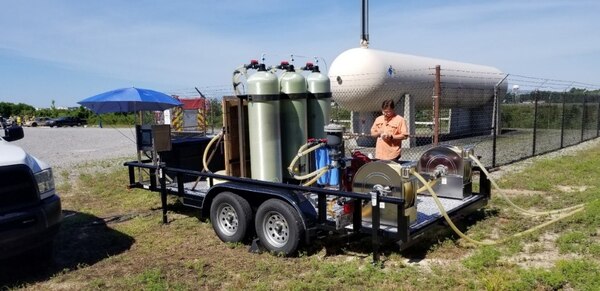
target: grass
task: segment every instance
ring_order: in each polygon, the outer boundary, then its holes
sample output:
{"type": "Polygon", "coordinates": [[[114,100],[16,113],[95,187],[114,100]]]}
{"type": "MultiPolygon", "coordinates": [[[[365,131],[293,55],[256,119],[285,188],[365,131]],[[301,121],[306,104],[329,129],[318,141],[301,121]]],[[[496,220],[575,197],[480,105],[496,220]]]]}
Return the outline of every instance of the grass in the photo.
{"type": "MultiPolygon", "coordinates": [[[[540,210],[561,208],[578,203],[588,203],[585,211],[527,236],[492,247],[475,247],[449,233],[424,242],[406,251],[398,252],[391,244],[384,247],[382,268],[371,264],[369,238],[356,242],[344,239],[326,238],[302,249],[299,257],[285,258],[265,253],[260,254],[248,253],[247,245],[222,243],[216,236],[210,224],[198,218],[198,211],[181,207],[176,199],[170,197],[169,225],[162,225],[159,194],[146,191],[127,189],[127,171],[125,167],[93,174],[85,172],[75,177],[62,173],[66,180],[59,186],[66,218],[56,241],[55,252],[56,262],[51,266],[33,268],[29,265],[0,270],[0,284],[11,289],[54,290],[173,290],[222,289],[270,290],[274,289],[297,290],[322,290],[326,289],[431,290],[553,290],[560,289],[595,290],[600,284],[600,241],[598,237],[600,220],[600,180],[593,178],[600,176],[600,147],[570,156],[549,160],[538,161],[520,173],[505,176],[500,182],[501,188],[514,189],[516,193],[510,197],[519,205],[540,210]],[[585,185],[585,191],[563,191],[585,185]],[[524,195],[518,194],[527,190],[542,191],[524,195]]],[[[480,240],[501,238],[524,230],[546,221],[548,217],[532,218],[519,215],[495,194],[489,207],[474,214],[462,228],[470,236],[480,240]]],[[[17,264],[28,259],[18,258],[8,263],[17,264]]]]}

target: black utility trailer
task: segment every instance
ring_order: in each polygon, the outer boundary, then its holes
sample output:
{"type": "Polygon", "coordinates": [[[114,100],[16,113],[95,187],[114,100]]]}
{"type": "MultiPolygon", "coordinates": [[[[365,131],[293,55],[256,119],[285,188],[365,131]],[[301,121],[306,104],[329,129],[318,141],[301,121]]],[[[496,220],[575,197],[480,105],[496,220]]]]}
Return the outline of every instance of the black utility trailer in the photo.
{"type": "MultiPolygon", "coordinates": [[[[253,246],[258,242],[268,250],[287,255],[293,254],[302,242],[309,244],[319,235],[340,234],[363,234],[372,235],[373,261],[379,261],[379,247],[383,239],[391,239],[398,243],[401,249],[408,248],[420,239],[424,234],[436,232],[441,228],[447,228],[444,219],[431,196],[418,193],[416,197],[416,219],[411,223],[405,212],[405,200],[399,197],[387,196],[383,192],[375,190],[365,193],[358,193],[315,187],[309,187],[293,184],[269,182],[179,168],[169,167],[163,163],[156,165],[140,162],[126,162],[125,166],[129,167],[129,187],[145,189],[160,193],[163,212],[163,222],[167,224],[167,195],[177,195],[184,205],[199,209],[201,216],[209,218],[217,235],[225,242],[240,242],[248,239],[248,235],[255,234],[253,246]],[[372,207],[369,219],[365,220],[365,215],[361,210],[365,204],[380,205],[381,202],[392,204],[397,210],[395,225],[382,224],[381,207],[372,207]],[[144,168],[149,174],[149,180],[145,182],[136,181],[136,168],[144,168]],[[190,181],[189,177],[194,177],[196,181],[190,181]]],[[[472,172],[479,172],[479,192],[471,191],[461,199],[440,197],[441,202],[449,216],[455,221],[485,206],[490,198],[490,182],[484,172],[473,166],[472,172]]]]}

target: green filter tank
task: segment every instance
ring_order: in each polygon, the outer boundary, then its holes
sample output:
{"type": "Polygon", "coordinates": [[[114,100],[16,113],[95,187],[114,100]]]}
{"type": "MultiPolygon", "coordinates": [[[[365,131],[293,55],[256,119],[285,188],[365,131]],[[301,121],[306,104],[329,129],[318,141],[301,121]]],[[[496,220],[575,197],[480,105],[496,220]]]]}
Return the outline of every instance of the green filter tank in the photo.
{"type": "Polygon", "coordinates": [[[331,96],[332,96],[329,77],[320,72],[318,66],[312,66],[312,64],[307,64],[307,68],[311,69],[312,71],[306,78],[308,86],[308,93],[307,106],[308,110],[307,114],[308,132],[308,137],[320,139],[325,138],[324,126],[330,123],[331,107],[331,96]]]}
{"type": "Polygon", "coordinates": [[[279,83],[276,75],[270,72],[266,71],[264,64],[260,64],[257,72],[251,75],[247,80],[248,88],[248,112],[251,174],[251,178],[265,181],[282,182],[280,120],[280,104],[279,83]]]}
{"type": "MultiPolygon", "coordinates": [[[[294,66],[282,63],[281,67],[287,70],[280,76],[281,106],[281,112],[280,119],[281,125],[282,163],[281,167],[284,173],[284,178],[292,178],[287,169],[290,163],[298,153],[298,149],[307,142],[307,90],[307,85],[305,77],[301,74],[295,71],[294,66]]],[[[294,170],[295,174],[302,174],[307,173],[307,161],[306,157],[302,157],[294,170]]]]}

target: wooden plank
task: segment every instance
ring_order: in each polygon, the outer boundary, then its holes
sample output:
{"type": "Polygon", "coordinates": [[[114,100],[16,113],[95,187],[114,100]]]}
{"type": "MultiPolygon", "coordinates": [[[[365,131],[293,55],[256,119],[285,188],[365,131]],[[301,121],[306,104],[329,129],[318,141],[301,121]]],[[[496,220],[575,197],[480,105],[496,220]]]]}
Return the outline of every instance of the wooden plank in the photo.
{"type": "MultiPolygon", "coordinates": [[[[224,126],[225,130],[224,139],[225,161],[225,166],[226,174],[231,176],[240,177],[241,170],[240,167],[240,154],[239,150],[240,146],[240,136],[238,119],[238,112],[239,100],[237,97],[227,96],[223,98],[222,106],[224,117],[224,126]]],[[[249,148],[246,146],[246,167],[249,173],[249,148]]],[[[247,116],[247,104],[244,104],[244,108],[245,116],[247,116]]],[[[246,134],[246,145],[248,145],[246,134]]],[[[245,132],[248,132],[246,127],[245,132]]]]}

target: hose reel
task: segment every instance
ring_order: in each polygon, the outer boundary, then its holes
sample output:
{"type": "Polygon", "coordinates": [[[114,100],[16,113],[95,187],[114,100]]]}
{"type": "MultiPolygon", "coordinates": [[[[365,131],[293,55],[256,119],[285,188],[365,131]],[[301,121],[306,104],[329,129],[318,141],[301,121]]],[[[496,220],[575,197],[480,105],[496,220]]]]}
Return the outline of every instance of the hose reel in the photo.
{"type": "MultiPolygon", "coordinates": [[[[384,195],[403,198],[405,199],[405,212],[409,219],[409,223],[415,222],[417,214],[416,201],[417,180],[409,173],[417,167],[415,162],[401,164],[391,161],[384,161],[383,160],[368,163],[359,168],[354,177],[353,184],[353,191],[367,194],[374,190],[383,190],[384,195]]],[[[397,226],[397,205],[380,202],[381,223],[386,225],[397,226]]],[[[371,222],[371,215],[372,207],[370,202],[363,206],[362,211],[363,221],[371,222]]]]}
{"type": "Polygon", "coordinates": [[[472,160],[468,157],[473,154],[473,147],[466,147],[462,149],[455,146],[447,145],[441,145],[430,149],[423,153],[419,160],[417,168],[418,172],[428,180],[440,179],[439,183],[437,183],[432,187],[440,197],[462,199],[472,194],[472,160]]]}

